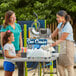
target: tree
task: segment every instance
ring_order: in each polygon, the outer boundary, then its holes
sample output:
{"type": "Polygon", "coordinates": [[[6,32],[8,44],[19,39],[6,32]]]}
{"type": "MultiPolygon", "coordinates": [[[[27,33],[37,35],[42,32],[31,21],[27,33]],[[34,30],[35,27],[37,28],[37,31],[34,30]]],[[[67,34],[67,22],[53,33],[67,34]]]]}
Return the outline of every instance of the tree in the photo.
{"type": "MultiPolygon", "coordinates": [[[[71,14],[71,16],[73,23],[74,27],[73,25],[74,31],[75,32],[76,32],[76,28],[75,30],[76,24],[76,20],[75,22],[76,18],[76,0],[0,0],[0,25],[3,23],[4,17],[5,12],[9,10],[13,10],[16,14],[17,20],[34,20],[35,19],[35,15],[34,17],[33,12],[36,12],[38,15],[38,19],[46,19],[47,20],[47,24],[49,24],[55,22],[56,22],[56,14],[59,10],[63,10],[67,11],[70,16],[71,14]]],[[[74,34],[74,36],[76,40],[76,36],[74,34]]]]}

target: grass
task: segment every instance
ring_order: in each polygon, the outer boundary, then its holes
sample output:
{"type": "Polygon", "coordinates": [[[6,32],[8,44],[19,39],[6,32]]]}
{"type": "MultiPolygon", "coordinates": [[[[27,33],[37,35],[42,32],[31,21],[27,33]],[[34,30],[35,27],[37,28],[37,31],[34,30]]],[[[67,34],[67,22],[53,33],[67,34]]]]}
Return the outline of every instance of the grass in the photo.
{"type": "Polygon", "coordinates": [[[3,54],[0,54],[0,59],[4,59],[5,58],[1,55],[3,54]]]}

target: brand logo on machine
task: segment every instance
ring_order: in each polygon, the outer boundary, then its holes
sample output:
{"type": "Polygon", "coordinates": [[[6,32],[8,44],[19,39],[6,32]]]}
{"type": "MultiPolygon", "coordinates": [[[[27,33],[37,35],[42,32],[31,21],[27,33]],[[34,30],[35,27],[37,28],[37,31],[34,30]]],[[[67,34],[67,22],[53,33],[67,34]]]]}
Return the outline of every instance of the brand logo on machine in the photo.
{"type": "Polygon", "coordinates": [[[27,39],[27,44],[47,44],[47,39],[27,39]]]}

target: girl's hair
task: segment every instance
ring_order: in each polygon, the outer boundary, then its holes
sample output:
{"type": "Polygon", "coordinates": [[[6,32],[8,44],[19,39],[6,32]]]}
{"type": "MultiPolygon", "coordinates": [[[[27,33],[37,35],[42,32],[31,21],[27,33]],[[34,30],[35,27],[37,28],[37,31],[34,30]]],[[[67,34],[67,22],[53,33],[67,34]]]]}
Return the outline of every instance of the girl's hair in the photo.
{"type": "Polygon", "coordinates": [[[62,10],[61,10],[56,14],[62,17],[63,16],[64,17],[66,21],[71,21],[71,19],[70,15],[68,15],[66,11],[62,10]]]}
{"type": "Polygon", "coordinates": [[[5,21],[3,25],[5,29],[6,27],[7,26],[8,26],[9,21],[10,23],[10,18],[12,15],[13,13],[14,15],[14,12],[10,10],[6,12],[5,15],[5,21]]]}
{"type": "Polygon", "coordinates": [[[9,30],[5,32],[7,33],[4,34],[2,41],[3,39],[2,43],[3,41],[3,46],[10,40],[8,39],[11,35],[13,33],[9,30]]]}

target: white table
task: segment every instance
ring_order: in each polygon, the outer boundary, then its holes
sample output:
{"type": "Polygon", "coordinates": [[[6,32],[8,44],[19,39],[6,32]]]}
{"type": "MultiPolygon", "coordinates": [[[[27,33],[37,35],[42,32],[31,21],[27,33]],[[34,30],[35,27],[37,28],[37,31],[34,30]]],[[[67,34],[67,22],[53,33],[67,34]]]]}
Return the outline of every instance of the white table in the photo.
{"type": "MultiPolygon", "coordinates": [[[[40,62],[38,63],[43,62],[50,62],[56,60],[59,55],[59,53],[52,53],[52,56],[48,58],[41,58],[37,57],[39,58],[35,57],[37,58],[33,57],[32,58],[30,57],[26,58],[28,57],[24,58],[16,58],[10,59],[14,62],[24,62],[24,68],[23,66],[24,70],[25,71],[25,62],[40,62]]],[[[25,73],[24,71],[24,76],[25,76],[25,73]]],[[[38,76],[42,76],[40,75],[38,74],[38,76]]]]}

